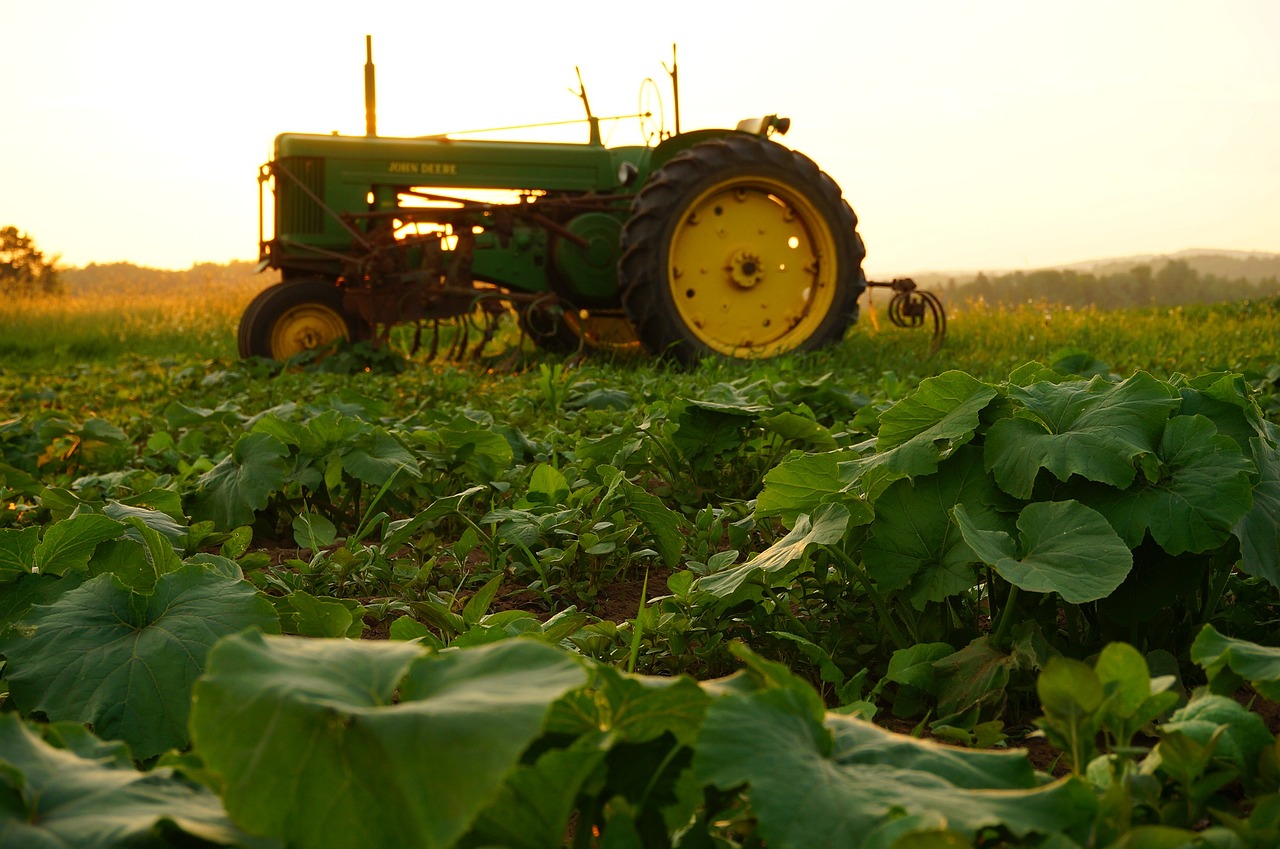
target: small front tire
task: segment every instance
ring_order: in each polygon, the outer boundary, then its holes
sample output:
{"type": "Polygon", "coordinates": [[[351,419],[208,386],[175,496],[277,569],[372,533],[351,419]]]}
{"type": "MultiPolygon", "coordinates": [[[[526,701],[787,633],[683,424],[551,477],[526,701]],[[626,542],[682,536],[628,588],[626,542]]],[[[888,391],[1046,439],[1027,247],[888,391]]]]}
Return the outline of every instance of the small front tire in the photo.
{"type": "Polygon", "coordinates": [[[253,299],[241,317],[238,333],[238,349],[241,357],[260,357],[281,361],[305,352],[322,349],[339,340],[359,341],[371,338],[372,328],[361,317],[351,314],[344,309],[342,292],[329,278],[309,277],[284,281],[265,289],[253,299]]]}

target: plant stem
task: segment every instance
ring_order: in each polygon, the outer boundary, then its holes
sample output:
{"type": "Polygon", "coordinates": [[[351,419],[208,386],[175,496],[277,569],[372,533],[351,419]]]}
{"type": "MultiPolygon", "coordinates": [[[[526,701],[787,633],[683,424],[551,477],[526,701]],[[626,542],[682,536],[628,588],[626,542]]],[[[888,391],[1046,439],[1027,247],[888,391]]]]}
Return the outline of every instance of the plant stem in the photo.
{"type": "Polygon", "coordinates": [[[1008,637],[1011,631],[1014,619],[1014,613],[1018,591],[1017,585],[1010,584],[1010,589],[1003,608],[1000,614],[1000,618],[994,638],[994,644],[998,647],[1003,648],[1007,646],[1008,637]]]}
{"type": "Polygon", "coordinates": [[[905,640],[892,619],[882,597],[875,588],[869,576],[860,565],[841,549],[833,546],[824,546],[829,551],[834,553],[838,560],[862,583],[868,594],[869,599],[887,633],[897,649],[904,649],[911,644],[905,640]]]}

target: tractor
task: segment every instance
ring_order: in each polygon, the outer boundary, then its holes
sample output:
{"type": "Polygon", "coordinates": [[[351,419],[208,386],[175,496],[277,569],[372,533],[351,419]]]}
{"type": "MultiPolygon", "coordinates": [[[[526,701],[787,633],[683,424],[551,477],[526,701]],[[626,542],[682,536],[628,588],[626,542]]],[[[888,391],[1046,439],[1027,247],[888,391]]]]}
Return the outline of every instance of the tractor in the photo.
{"type": "MultiPolygon", "coordinates": [[[[273,160],[260,168],[259,269],[277,269],[282,279],[254,297],[239,321],[239,354],[282,360],[345,341],[383,340],[394,325],[418,323],[414,346],[421,345],[423,328],[447,325],[462,327],[461,346],[489,337],[504,314],[540,347],[562,351],[577,349],[642,350],[690,364],[704,357],[761,358],[837,343],[856,319],[859,297],[868,284],[861,267],[865,252],[852,210],[835,182],[807,157],[774,141],[790,127],[789,119],[771,115],[742,121],[733,129],[680,130],[676,60],[667,71],[676,100],[673,133],[644,101],[656,102],[657,85],[646,79],[637,116],[644,130],[645,145],[608,147],[601,141],[601,119],[592,113],[580,72],[577,79],[589,137],[586,143],[517,142],[461,138],[463,132],[410,138],[378,136],[372,40],[367,37],[365,73],[366,136],[283,133],[275,139],[273,160]],[[266,185],[272,190],[272,234],[265,233],[266,185]]],[[[897,295],[898,310],[913,324],[933,302],[921,301],[910,281],[893,282],[897,295]]]]}

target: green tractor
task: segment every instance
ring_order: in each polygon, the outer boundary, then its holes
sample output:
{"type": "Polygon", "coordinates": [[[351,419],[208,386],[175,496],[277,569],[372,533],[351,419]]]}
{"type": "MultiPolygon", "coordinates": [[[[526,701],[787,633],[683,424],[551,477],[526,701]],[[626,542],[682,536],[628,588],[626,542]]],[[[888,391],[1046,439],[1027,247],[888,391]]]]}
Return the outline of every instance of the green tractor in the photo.
{"type": "MultiPolygon", "coordinates": [[[[742,122],[734,129],[679,130],[677,71],[669,69],[676,96],[675,132],[667,132],[650,109],[638,114],[648,145],[607,148],[582,87],[589,137],[585,144],[458,139],[455,134],[410,138],[377,136],[371,39],[365,71],[366,136],[283,134],[275,139],[274,157],[260,172],[260,200],[272,184],[274,228],[268,239],[260,213],[260,269],[279,269],[282,281],[260,292],[242,315],[238,337],[240,354],[281,360],[344,340],[380,339],[396,324],[431,325],[460,325],[463,347],[482,323],[486,339],[500,316],[514,314],[520,328],[542,347],[565,351],[580,348],[643,350],[689,363],[705,356],[762,358],[839,342],[857,315],[857,300],[867,285],[861,266],[865,255],[855,216],[835,182],[806,157],[771,140],[787,131],[790,120],[772,115],[742,122]]],[[[648,80],[641,95],[657,93],[648,80]]]]}

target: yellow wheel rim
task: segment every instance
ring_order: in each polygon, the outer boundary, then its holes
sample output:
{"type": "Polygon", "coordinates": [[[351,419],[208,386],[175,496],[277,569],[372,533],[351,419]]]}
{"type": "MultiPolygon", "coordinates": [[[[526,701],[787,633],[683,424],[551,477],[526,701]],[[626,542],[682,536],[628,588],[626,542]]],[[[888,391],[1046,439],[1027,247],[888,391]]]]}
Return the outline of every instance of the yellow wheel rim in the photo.
{"type": "Polygon", "coordinates": [[[303,352],[325,347],[336,340],[348,338],[347,326],[343,315],[332,307],[316,303],[305,303],[286,310],[274,324],[271,333],[271,352],[274,359],[282,360],[303,352]]]}
{"type": "Polygon", "coordinates": [[[828,223],[809,199],[781,181],[756,177],[730,179],[706,189],[690,204],[672,236],[668,257],[668,279],[675,308],[689,331],[712,351],[734,357],[769,357],[797,348],[814,335],[830,312],[836,296],[836,238],[828,223]]]}

